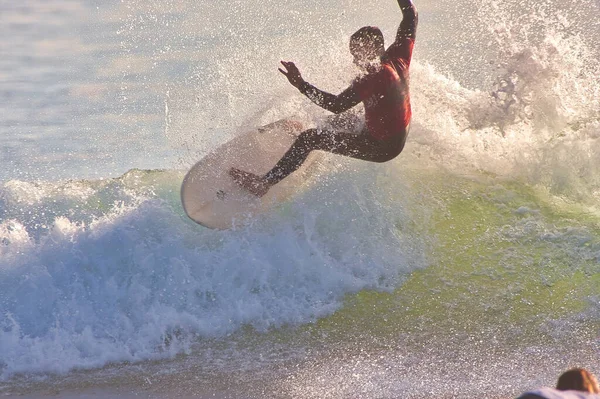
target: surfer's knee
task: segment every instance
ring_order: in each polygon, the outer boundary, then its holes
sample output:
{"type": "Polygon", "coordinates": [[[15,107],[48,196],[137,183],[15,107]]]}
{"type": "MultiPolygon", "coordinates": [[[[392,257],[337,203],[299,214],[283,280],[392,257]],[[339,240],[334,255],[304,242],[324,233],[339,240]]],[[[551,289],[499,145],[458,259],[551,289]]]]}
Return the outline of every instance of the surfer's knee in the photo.
{"type": "Polygon", "coordinates": [[[319,132],[318,129],[308,129],[304,131],[298,136],[297,140],[301,142],[307,142],[314,141],[315,137],[317,136],[319,132]]]}
{"type": "Polygon", "coordinates": [[[392,140],[389,146],[384,153],[382,153],[380,157],[374,162],[384,163],[392,160],[399,156],[403,150],[405,146],[406,140],[406,136],[397,138],[397,140],[392,140]]]}
{"type": "Polygon", "coordinates": [[[395,151],[393,152],[388,152],[381,154],[378,158],[374,159],[375,164],[376,163],[385,163],[390,161],[394,159],[399,155],[401,151],[395,151]]]}
{"type": "Polygon", "coordinates": [[[298,137],[296,141],[296,145],[309,151],[315,149],[318,145],[320,141],[320,131],[317,129],[309,129],[302,132],[298,137]]]}
{"type": "Polygon", "coordinates": [[[396,158],[399,154],[393,154],[387,153],[383,155],[380,158],[376,159],[375,160],[376,163],[385,163],[390,161],[396,158]]]}

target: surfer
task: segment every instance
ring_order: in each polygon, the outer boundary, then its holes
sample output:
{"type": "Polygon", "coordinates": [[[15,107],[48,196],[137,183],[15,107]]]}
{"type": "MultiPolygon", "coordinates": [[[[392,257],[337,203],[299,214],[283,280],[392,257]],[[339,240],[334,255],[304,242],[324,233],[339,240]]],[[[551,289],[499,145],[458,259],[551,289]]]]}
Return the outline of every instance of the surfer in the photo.
{"type": "Polygon", "coordinates": [[[301,133],[280,161],[265,176],[260,176],[234,168],[228,172],[237,183],[256,196],[263,196],[274,185],[299,168],[312,150],[320,150],[373,162],[386,162],[392,160],[403,150],[408,133],[411,116],[411,109],[409,93],[409,70],[415,39],[418,18],[416,9],[411,0],[397,0],[403,16],[394,43],[385,51],[383,34],[379,28],[370,26],[362,27],[350,37],[349,49],[354,58],[354,64],[358,66],[362,73],[340,95],[334,95],[321,90],[305,81],[294,63],[282,61],[283,69],[279,68],[280,72],[287,77],[288,81],[313,102],[326,110],[339,114],[363,102],[365,110],[365,127],[359,135],[340,128],[327,127],[307,130],[301,133]]]}

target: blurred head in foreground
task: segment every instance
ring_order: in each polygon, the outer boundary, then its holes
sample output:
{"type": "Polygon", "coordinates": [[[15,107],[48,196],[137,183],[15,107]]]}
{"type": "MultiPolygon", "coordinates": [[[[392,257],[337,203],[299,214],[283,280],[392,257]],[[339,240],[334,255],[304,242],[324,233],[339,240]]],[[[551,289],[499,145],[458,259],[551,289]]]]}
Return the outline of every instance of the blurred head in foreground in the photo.
{"type": "Polygon", "coordinates": [[[581,368],[575,368],[567,371],[560,376],[557,383],[556,389],[561,391],[572,390],[581,391],[591,393],[600,393],[600,390],[595,376],[586,370],[581,368]]]}

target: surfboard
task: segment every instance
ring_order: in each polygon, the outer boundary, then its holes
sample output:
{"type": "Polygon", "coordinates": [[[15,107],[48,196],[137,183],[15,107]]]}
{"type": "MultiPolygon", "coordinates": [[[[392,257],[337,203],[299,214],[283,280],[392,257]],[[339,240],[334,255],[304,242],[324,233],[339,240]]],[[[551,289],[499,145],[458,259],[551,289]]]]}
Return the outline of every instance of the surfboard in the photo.
{"type": "Polygon", "coordinates": [[[271,188],[267,194],[260,198],[251,194],[236,183],[229,174],[229,170],[233,167],[259,175],[267,173],[287,151],[303,129],[302,124],[296,121],[281,120],[240,135],[217,148],[197,162],[185,175],[181,188],[181,201],[186,214],[194,221],[204,226],[215,229],[229,229],[244,225],[258,215],[271,209],[274,205],[287,199],[301,187],[309,176],[311,167],[319,155],[312,153],[301,168],[271,188]]]}

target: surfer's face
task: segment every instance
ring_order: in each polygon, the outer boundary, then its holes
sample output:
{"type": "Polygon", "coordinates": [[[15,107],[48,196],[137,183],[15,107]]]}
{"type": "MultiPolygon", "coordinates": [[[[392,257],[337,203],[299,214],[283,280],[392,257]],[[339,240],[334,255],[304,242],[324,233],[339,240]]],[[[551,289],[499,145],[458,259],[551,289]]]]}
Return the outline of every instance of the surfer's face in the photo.
{"type": "Polygon", "coordinates": [[[380,49],[373,43],[366,39],[352,39],[350,42],[350,51],[354,58],[353,63],[363,70],[367,69],[371,66],[379,61],[380,49]]]}

